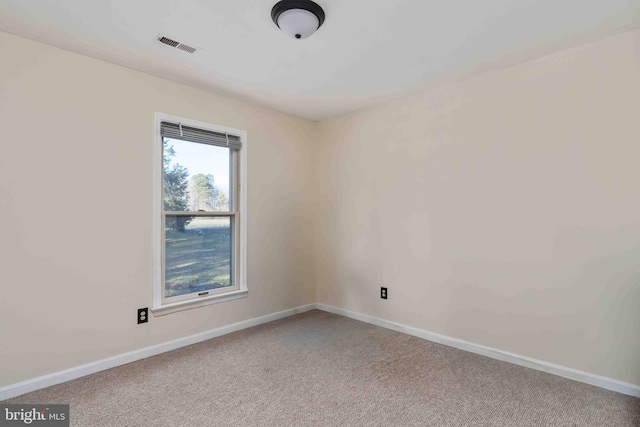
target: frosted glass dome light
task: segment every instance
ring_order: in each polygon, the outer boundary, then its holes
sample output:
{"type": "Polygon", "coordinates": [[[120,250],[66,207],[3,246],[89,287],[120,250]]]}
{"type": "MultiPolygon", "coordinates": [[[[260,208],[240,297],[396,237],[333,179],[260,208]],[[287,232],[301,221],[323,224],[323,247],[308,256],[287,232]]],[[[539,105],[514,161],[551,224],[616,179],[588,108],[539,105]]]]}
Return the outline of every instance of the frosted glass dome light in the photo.
{"type": "Polygon", "coordinates": [[[311,0],[282,0],[275,5],[272,10],[271,15],[274,22],[281,30],[291,37],[297,39],[304,39],[310,36],[323,24],[325,17],[324,12],[320,6],[311,0]]]}

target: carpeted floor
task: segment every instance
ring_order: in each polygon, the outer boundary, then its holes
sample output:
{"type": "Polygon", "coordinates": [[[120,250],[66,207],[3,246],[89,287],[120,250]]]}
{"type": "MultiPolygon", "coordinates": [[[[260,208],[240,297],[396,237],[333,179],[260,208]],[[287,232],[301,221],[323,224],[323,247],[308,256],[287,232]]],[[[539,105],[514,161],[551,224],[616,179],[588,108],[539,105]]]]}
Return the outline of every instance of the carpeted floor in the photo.
{"type": "Polygon", "coordinates": [[[640,426],[640,399],[635,398],[426,341],[413,337],[321,311],[313,311],[228,335],[11,399],[2,403],[69,403],[72,426],[442,426],[640,426]]]}

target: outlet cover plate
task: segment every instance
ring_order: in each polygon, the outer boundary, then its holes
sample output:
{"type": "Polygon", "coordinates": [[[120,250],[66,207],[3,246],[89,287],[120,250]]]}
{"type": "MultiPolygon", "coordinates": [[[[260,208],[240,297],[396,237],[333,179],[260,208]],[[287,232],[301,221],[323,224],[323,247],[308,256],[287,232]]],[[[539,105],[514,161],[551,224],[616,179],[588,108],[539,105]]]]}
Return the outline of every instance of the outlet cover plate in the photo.
{"type": "Polygon", "coordinates": [[[138,314],[137,323],[139,324],[148,322],[148,308],[140,308],[142,309],[138,309],[138,314]]]}

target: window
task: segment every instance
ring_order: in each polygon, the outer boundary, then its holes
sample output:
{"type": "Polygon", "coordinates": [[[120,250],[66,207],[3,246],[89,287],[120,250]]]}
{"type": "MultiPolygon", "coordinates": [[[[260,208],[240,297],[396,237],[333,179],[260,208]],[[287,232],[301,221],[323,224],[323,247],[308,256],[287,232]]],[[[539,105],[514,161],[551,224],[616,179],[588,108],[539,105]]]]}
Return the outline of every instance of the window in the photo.
{"type": "Polygon", "coordinates": [[[246,296],[246,187],[246,132],[169,115],[156,113],[155,161],[154,270],[154,302],[152,311],[158,315],[246,296]]]}

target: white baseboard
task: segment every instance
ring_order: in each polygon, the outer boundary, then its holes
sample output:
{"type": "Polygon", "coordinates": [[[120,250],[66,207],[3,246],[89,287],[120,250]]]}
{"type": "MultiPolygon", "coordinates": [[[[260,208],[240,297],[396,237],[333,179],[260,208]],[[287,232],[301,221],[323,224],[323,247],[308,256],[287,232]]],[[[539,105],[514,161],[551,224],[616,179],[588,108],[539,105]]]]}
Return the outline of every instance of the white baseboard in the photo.
{"type": "Polygon", "coordinates": [[[549,373],[599,387],[635,397],[640,397],[640,386],[550,363],[472,343],[359,313],[319,303],[315,303],[247,320],[153,346],[115,356],[0,388],[0,401],[102,371],[210,339],[315,309],[321,310],[357,320],[434,342],[525,367],[549,373]]]}
{"type": "Polygon", "coordinates": [[[220,336],[270,322],[315,309],[315,303],[239,322],[207,331],[138,350],[133,351],[46,375],[15,384],[0,388],[0,401],[19,396],[23,394],[72,380],[108,369],[126,364],[220,336]]]}
{"type": "Polygon", "coordinates": [[[566,378],[635,397],[640,397],[640,386],[593,374],[515,354],[491,348],[416,328],[385,320],[371,316],[331,306],[318,303],[314,305],[317,309],[336,314],[399,332],[451,347],[463,350],[521,366],[545,372],[566,378]]]}

